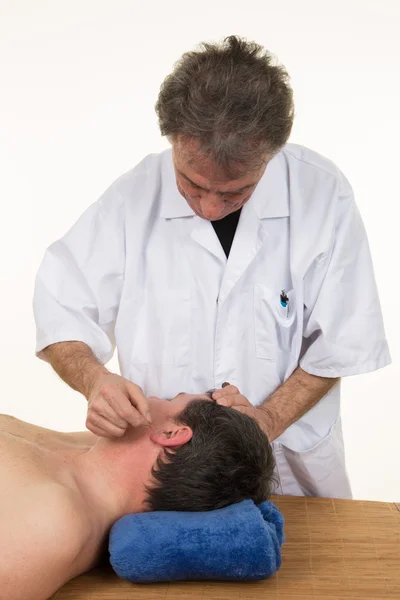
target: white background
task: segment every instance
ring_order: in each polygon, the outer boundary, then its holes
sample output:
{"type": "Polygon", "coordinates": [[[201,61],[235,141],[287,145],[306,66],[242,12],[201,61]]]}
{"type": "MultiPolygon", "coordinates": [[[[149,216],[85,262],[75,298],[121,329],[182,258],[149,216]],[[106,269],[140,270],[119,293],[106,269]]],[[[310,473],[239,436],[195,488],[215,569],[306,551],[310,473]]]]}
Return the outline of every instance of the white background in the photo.
{"type": "MultiPolygon", "coordinates": [[[[356,499],[400,501],[400,385],[399,226],[400,40],[399,36],[400,4],[395,0],[338,0],[329,3],[318,0],[254,1],[151,2],[86,0],[44,1],[0,0],[0,145],[1,359],[0,412],[11,414],[29,422],[64,431],[85,429],[86,399],[63,383],[47,364],[34,356],[35,336],[32,301],[35,274],[47,246],[62,235],[119,175],[136,165],[145,155],[168,148],[168,142],[160,136],[154,108],[161,82],[184,52],[193,49],[202,41],[218,41],[233,33],[257,42],[273,53],[289,72],[295,96],[296,116],[290,141],[310,147],[333,160],[349,178],[367,230],[393,364],[374,373],[343,379],[342,414],[349,472],[356,499]]],[[[118,372],[116,355],[108,366],[118,372]]]]}

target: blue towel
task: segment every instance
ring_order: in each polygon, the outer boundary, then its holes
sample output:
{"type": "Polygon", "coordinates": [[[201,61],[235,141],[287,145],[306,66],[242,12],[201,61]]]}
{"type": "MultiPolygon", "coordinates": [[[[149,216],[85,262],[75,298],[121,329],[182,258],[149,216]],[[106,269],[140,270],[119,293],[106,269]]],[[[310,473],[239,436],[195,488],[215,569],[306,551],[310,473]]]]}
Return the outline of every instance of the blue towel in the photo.
{"type": "Polygon", "coordinates": [[[281,546],[286,540],[283,529],[284,521],[283,516],[272,502],[266,501],[258,505],[249,499],[220,509],[203,512],[184,512],[162,511],[127,515],[118,520],[111,528],[109,542],[110,563],[118,576],[129,581],[144,583],[183,580],[262,580],[272,575],[281,567],[281,546]]]}

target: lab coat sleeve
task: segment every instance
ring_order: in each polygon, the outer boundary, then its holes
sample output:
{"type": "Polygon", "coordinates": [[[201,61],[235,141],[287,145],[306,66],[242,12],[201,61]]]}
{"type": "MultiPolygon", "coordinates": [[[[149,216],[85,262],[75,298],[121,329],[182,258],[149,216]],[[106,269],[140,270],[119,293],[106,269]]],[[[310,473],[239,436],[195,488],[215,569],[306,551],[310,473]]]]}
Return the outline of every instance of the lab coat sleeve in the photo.
{"type": "Polygon", "coordinates": [[[328,377],[340,377],[373,371],[390,364],[391,359],[386,338],[369,245],[365,229],[349,182],[340,171],[340,183],[332,217],[332,240],[329,251],[317,261],[318,265],[304,277],[304,321],[303,334],[307,348],[299,363],[303,370],[314,375],[328,377]]]}
{"type": "Polygon", "coordinates": [[[36,326],[36,356],[46,361],[42,350],[50,344],[63,341],[82,341],[90,347],[100,363],[104,364],[110,360],[115,349],[114,328],[122,288],[124,264],[124,243],[123,226],[116,203],[108,202],[104,208],[103,197],[88,208],[64,236],[49,246],[45,253],[36,276],[33,303],[33,307],[36,326]]]}

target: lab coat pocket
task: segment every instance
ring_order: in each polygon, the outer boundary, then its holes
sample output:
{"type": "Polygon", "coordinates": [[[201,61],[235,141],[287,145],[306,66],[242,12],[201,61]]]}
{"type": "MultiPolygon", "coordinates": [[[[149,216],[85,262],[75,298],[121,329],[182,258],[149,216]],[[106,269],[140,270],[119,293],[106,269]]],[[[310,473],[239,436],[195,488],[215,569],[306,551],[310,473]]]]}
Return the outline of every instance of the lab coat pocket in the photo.
{"type": "Polygon", "coordinates": [[[190,290],[158,289],[156,293],[146,294],[145,299],[145,308],[137,322],[138,331],[133,342],[132,363],[146,363],[163,366],[174,366],[185,365],[190,362],[191,338],[191,309],[192,305],[190,290]]]}
{"type": "Polygon", "coordinates": [[[275,450],[276,468],[279,475],[280,484],[278,493],[285,495],[325,497],[336,498],[352,498],[352,492],[345,464],[345,455],[340,416],[333,424],[325,437],[312,447],[301,451],[295,450],[283,443],[276,443],[275,450]]]}
{"type": "Polygon", "coordinates": [[[292,289],[286,292],[288,299],[287,306],[282,306],[280,299],[281,290],[276,290],[262,284],[254,284],[254,321],[256,353],[256,357],[271,360],[276,360],[278,352],[290,352],[296,327],[296,305],[295,290],[292,289]]]}

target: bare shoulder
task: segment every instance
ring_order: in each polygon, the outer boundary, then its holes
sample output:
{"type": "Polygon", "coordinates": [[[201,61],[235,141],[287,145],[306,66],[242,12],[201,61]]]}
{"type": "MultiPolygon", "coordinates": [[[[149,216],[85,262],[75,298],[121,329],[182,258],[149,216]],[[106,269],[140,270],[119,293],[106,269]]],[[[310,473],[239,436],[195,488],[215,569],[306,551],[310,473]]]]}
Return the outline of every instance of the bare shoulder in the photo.
{"type": "Polygon", "coordinates": [[[47,484],[43,486],[28,487],[25,497],[16,498],[12,505],[6,506],[0,517],[0,538],[7,551],[0,554],[0,580],[2,584],[1,597],[10,600],[46,600],[65,583],[76,576],[77,566],[90,534],[85,523],[85,516],[74,496],[58,484],[47,484]]]}
{"type": "Polygon", "coordinates": [[[0,414],[0,433],[7,433],[63,455],[70,455],[75,454],[77,449],[92,447],[96,442],[99,437],[89,431],[75,432],[62,432],[50,429],[23,421],[11,415],[0,414]]]}
{"type": "Polygon", "coordinates": [[[27,422],[10,415],[0,414],[0,432],[5,432],[38,444],[46,447],[54,445],[58,442],[62,442],[66,434],[27,422]]]}

